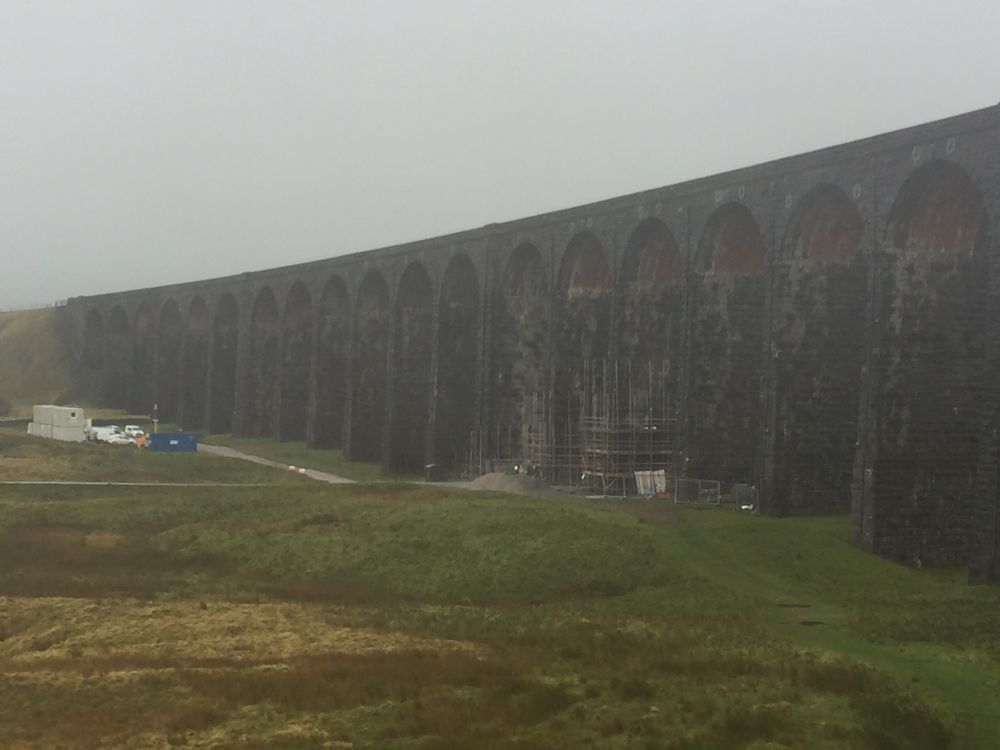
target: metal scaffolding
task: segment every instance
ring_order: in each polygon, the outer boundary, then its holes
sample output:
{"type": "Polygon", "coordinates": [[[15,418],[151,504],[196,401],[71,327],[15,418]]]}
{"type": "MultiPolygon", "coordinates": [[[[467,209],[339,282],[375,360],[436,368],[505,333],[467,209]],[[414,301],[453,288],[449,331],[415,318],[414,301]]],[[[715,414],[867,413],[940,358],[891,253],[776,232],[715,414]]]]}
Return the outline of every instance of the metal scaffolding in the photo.
{"type": "Polygon", "coordinates": [[[650,472],[663,471],[671,477],[673,460],[672,437],[674,425],[669,394],[669,362],[642,362],[606,360],[596,363],[585,363],[585,396],[579,422],[579,438],[581,449],[581,479],[603,495],[628,495],[636,492],[636,472],[650,472]]]}
{"type": "Polygon", "coordinates": [[[558,401],[545,393],[532,393],[522,401],[519,429],[508,426],[497,426],[495,442],[477,433],[470,435],[470,473],[505,469],[539,476],[553,484],[566,485],[604,496],[624,496],[636,493],[636,472],[665,472],[667,488],[672,486],[674,419],[673,415],[669,361],[589,360],[555,374],[561,385],[558,401]],[[484,449],[487,442],[494,442],[495,455],[484,459],[484,449]]]}

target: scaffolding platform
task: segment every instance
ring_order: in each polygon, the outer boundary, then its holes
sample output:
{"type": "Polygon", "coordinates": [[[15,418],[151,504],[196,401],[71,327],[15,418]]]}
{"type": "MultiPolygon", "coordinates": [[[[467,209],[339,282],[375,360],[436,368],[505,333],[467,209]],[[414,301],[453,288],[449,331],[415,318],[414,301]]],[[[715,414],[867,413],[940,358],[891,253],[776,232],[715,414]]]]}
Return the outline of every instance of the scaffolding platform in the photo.
{"type": "Polygon", "coordinates": [[[470,435],[470,472],[488,465],[516,466],[519,473],[534,474],[553,484],[567,485],[600,496],[627,496],[639,493],[635,472],[663,472],[666,490],[658,495],[669,495],[672,488],[674,419],[669,361],[586,360],[578,366],[555,373],[553,379],[558,398],[543,392],[531,393],[521,404],[519,425],[497,426],[496,455],[483,456],[484,436],[470,435]],[[519,436],[516,440],[507,439],[503,458],[500,449],[502,434],[519,436]]]}

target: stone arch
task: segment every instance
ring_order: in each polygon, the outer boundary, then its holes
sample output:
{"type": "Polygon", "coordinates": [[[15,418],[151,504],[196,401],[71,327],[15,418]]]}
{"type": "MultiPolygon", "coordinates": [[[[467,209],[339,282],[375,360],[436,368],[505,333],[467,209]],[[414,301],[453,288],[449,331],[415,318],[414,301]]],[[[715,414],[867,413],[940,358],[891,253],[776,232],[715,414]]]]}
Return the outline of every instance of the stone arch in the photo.
{"type": "Polygon", "coordinates": [[[850,265],[857,255],[864,232],[864,223],[854,203],[839,187],[831,184],[822,184],[810,190],[799,202],[792,215],[782,247],[782,257],[788,262],[803,261],[826,265],[850,265]]]}
{"type": "Polygon", "coordinates": [[[129,405],[128,390],[131,365],[131,354],[129,322],[125,311],[120,305],[116,305],[111,312],[107,329],[106,366],[105,384],[102,402],[112,408],[126,409],[129,405]]]}
{"type": "Polygon", "coordinates": [[[264,287],[258,292],[251,312],[248,373],[243,424],[244,433],[251,437],[273,437],[276,432],[276,408],[278,381],[278,358],[280,354],[280,341],[281,323],[276,298],[270,287],[264,287]]]}
{"type": "Polygon", "coordinates": [[[180,375],[183,352],[184,323],[178,304],[173,300],[168,300],[161,309],[157,353],[157,369],[154,381],[156,385],[156,396],[160,419],[167,421],[176,421],[181,390],[180,385],[180,375]]]}
{"type": "Polygon", "coordinates": [[[313,430],[313,443],[315,447],[340,448],[342,443],[347,393],[350,322],[350,304],[346,283],[338,276],[332,276],[326,283],[320,296],[317,318],[317,358],[315,367],[316,411],[313,430]]]}
{"type": "MultiPolygon", "coordinates": [[[[557,323],[555,333],[554,391],[551,409],[555,452],[570,459],[562,464],[574,466],[580,453],[580,419],[583,409],[591,407],[593,399],[587,397],[603,390],[603,362],[608,357],[611,307],[611,274],[602,245],[593,234],[583,231],[570,240],[563,255],[558,274],[557,323]]],[[[556,477],[562,481],[577,481],[577,468],[568,468],[556,477]]]]}
{"type": "Polygon", "coordinates": [[[534,244],[525,242],[517,246],[511,254],[504,271],[502,288],[505,295],[511,298],[535,298],[547,292],[548,288],[548,279],[542,256],[534,244]]]}
{"type": "Polygon", "coordinates": [[[918,169],[904,183],[890,211],[886,234],[889,246],[898,251],[928,255],[932,258],[944,259],[972,255],[982,239],[986,219],[982,195],[977,185],[967,173],[954,163],[938,159],[918,169]]]}
{"type": "Polygon", "coordinates": [[[200,429],[204,424],[208,383],[211,323],[208,307],[204,299],[198,295],[191,303],[188,310],[182,369],[183,386],[179,419],[184,428],[193,430],[200,429]]]}
{"type": "Polygon", "coordinates": [[[689,302],[689,363],[685,466],[680,468],[690,476],[733,482],[755,483],[758,479],[760,438],[762,433],[762,388],[765,318],[764,241],[752,214],[743,204],[727,203],[716,209],[707,221],[698,249],[688,288],[689,302]]]}
{"type": "Polygon", "coordinates": [[[286,301],[283,319],[282,344],[282,357],[278,438],[284,440],[300,440],[305,438],[309,401],[309,385],[311,381],[313,317],[312,299],[307,288],[302,282],[296,282],[289,291],[286,301]]]}
{"type": "Polygon", "coordinates": [[[973,180],[958,165],[938,159],[918,168],[904,183],[890,211],[885,232],[888,262],[880,271],[881,386],[875,400],[878,430],[874,475],[875,513],[876,550],[890,557],[920,565],[965,562],[969,551],[968,534],[974,523],[974,490],[979,455],[980,417],[983,402],[985,338],[990,325],[987,300],[988,237],[983,195],[973,180]]]}
{"type": "Polygon", "coordinates": [[[864,222],[852,200],[836,186],[824,184],[810,190],[795,207],[781,249],[782,259],[774,284],[774,323],[772,353],[774,379],[774,468],[765,510],[776,513],[846,512],[850,509],[852,476],[858,430],[857,423],[863,361],[867,283],[866,255],[859,252],[864,240],[864,222]]]}
{"type": "Polygon", "coordinates": [[[480,287],[477,272],[467,255],[459,254],[451,259],[444,273],[439,305],[438,322],[438,367],[434,447],[437,461],[451,467],[456,468],[465,464],[471,435],[478,425],[477,412],[477,374],[479,370],[480,316],[480,287]]]}
{"type": "Polygon", "coordinates": [[[700,242],[696,260],[696,271],[703,273],[756,275],[763,273],[765,266],[765,252],[761,233],[758,224],[747,207],[739,203],[726,203],[715,210],[707,222],[700,242]]]}
{"type": "Polygon", "coordinates": [[[618,353],[620,358],[638,363],[649,361],[660,365],[670,372],[674,369],[674,360],[680,358],[681,324],[683,313],[683,258],[673,234],[663,222],[655,218],[648,218],[639,224],[631,234],[622,257],[619,284],[617,324],[618,353]]]}
{"type": "Polygon", "coordinates": [[[489,435],[489,454],[499,458],[524,459],[527,455],[524,431],[533,420],[544,420],[543,400],[548,387],[547,378],[550,307],[548,295],[548,273],[541,255],[536,246],[530,243],[522,243],[512,251],[495,294],[495,301],[491,388],[496,411],[493,417],[494,426],[489,435]]]}
{"type": "Polygon", "coordinates": [[[378,270],[371,270],[365,275],[358,290],[354,319],[354,344],[352,352],[352,393],[350,454],[353,460],[377,461],[382,459],[382,430],[385,417],[387,362],[389,338],[389,292],[384,278],[378,270]]]}
{"type": "Polygon", "coordinates": [[[644,289],[669,286],[682,280],[683,274],[681,253],[672,233],[664,223],[656,218],[647,218],[634,229],[622,257],[620,279],[622,287],[644,289]]]}
{"type": "Polygon", "coordinates": [[[239,330],[239,307],[234,297],[226,292],[218,300],[212,322],[208,425],[211,431],[219,433],[232,432],[233,418],[236,401],[236,383],[238,356],[239,330]]]}
{"type": "Polygon", "coordinates": [[[426,445],[428,432],[433,334],[433,290],[429,274],[421,262],[412,262],[405,270],[400,281],[394,309],[393,370],[392,407],[389,435],[389,470],[395,472],[419,472],[426,461],[426,445]]]}
{"type": "Polygon", "coordinates": [[[568,244],[561,261],[558,278],[560,291],[565,295],[594,293],[601,294],[610,287],[610,274],[604,251],[596,237],[589,232],[584,231],[575,235],[568,244]]]}
{"type": "Polygon", "coordinates": [[[617,386],[617,415],[624,420],[653,419],[657,429],[670,429],[674,424],[677,402],[679,363],[683,356],[684,278],[682,253],[670,229],[659,218],[651,217],[639,223],[631,233],[621,258],[616,299],[614,350],[616,361],[609,375],[617,386]]]}
{"type": "Polygon", "coordinates": [[[143,301],[136,314],[132,332],[131,357],[131,369],[128,410],[138,414],[152,414],[154,399],[153,379],[155,375],[155,353],[156,337],[153,316],[148,304],[143,301]]]}

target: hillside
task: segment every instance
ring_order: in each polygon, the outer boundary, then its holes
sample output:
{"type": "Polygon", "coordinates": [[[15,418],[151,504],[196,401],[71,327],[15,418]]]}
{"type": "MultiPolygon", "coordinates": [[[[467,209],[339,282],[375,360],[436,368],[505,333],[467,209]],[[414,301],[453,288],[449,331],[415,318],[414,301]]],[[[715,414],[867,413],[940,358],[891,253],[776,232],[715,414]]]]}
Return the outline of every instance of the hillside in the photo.
{"type": "Polygon", "coordinates": [[[0,313],[0,401],[9,404],[9,413],[0,416],[28,417],[33,403],[58,403],[72,397],[72,373],[67,349],[60,340],[60,308],[42,308],[30,310],[0,313]]]}
{"type": "MultiPolygon", "coordinates": [[[[254,469],[255,487],[0,486],[0,746],[342,747],[435,750],[589,748],[924,748],[928,750],[1000,747],[1000,589],[968,586],[959,571],[915,571],[866,554],[850,545],[847,517],[771,519],[719,509],[684,508],[651,499],[612,503],[550,500],[468,492],[445,485],[390,483],[328,486],[254,469]]],[[[18,460],[53,461],[51,478],[77,464],[68,453],[88,454],[86,445],[51,448],[32,438],[8,434],[0,445],[0,475],[15,478],[18,460]]],[[[130,480],[229,477],[242,466],[160,455],[121,470],[130,480]]],[[[138,455],[126,448],[113,461],[127,463],[138,455]]]]}

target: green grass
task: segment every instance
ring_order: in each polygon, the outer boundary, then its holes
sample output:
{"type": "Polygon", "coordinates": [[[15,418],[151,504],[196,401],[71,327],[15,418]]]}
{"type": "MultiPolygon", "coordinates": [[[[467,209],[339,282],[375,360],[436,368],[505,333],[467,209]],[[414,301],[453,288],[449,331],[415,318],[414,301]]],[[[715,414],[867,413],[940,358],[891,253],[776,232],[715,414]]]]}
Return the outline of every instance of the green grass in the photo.
{"type": "Polygon", "coordinates": [[[10,405],[10,416],[30,417],[32,404],[61,403],[71,396],[73,382],[70,364],[67,353],[70,349],[62,340],[60,308],[44,308],[31,310],[0,313],[0,400],[10,405]]]}
{"type": "Polygon", "coordinates": [[[1000,590],[966,585],[959,571],[912,571],[866,554],[850,545],[848,518],[772,519],[727,511],[678,508],[653,501],[607,504],[479,494],[438,486],[391,483],[336,485],[290,481],[270,486],[238,488],[0,487],[0,745],[176,745],[234,747],[318,747],[350,742],[356,748],[977,748],[1000,746],[1000,590]],[[355,632],[386,642],[371,648],[346,648],[355,632]]]}
{"type": "Polygon", "coordinates": [[[80,481],[157,482],[302,483],[306,480],[285,472],[238,460],[194,454],[157,453],[128,446],[113,446],[91,443],[74,444],[28,436],[19,430],[0,428],[0,481],[80,481]]]}
{"type": "MultiPolygon", "coordinates": [[[[202,437],[204,442],[233,448],[242,452],[288,465],[293,465],[330,473],[360,482],[378,481],[387,478],[383,473],[380,464],[375,463],[352,461],[346,458],[342,451],[333,449],[315,449],[307,447],[304,441],[288,441],[280,442],[266,438],[240,438],[225,434],[209,434],[202,437]]],[[[412,477],[394,474],[393,479],[407,479],[412,477]]]]}
{"type": "Polygon", "coordinates": [[[968,586],[964,569],[918,571],[861,553],[850,545],[848,518],[769,519],[756,517],[751,525],[735,514],[693,515],[686,524],[687,560],[701,560],[714,579],[725,581],[758,599],[809,605],[795,608],[774,607],[768,620],[776,631],[789,633],[795,642],[810,649],[849,655],[929,690],[954,716],[961,716],[962,731],[955,746],[974,748],[1000,745],[1000,706],[996,697],[1000,692],[1000,589],[968,586]],[[816,626],[801,626],[802,620],[822,622],[816,626]]]}

